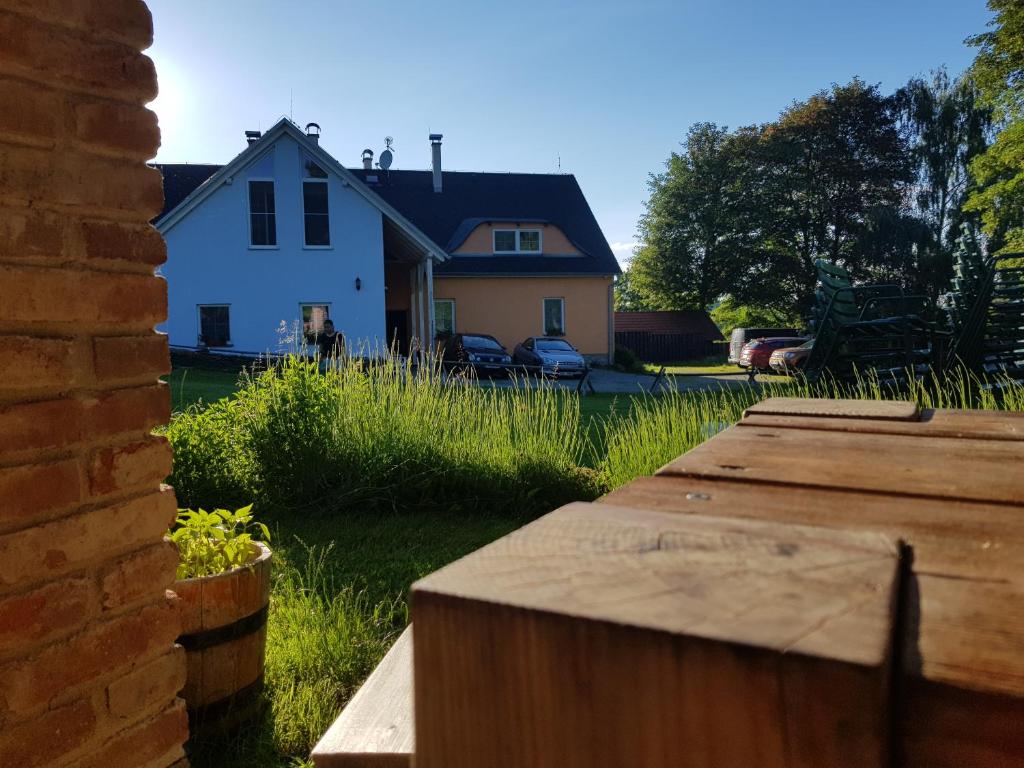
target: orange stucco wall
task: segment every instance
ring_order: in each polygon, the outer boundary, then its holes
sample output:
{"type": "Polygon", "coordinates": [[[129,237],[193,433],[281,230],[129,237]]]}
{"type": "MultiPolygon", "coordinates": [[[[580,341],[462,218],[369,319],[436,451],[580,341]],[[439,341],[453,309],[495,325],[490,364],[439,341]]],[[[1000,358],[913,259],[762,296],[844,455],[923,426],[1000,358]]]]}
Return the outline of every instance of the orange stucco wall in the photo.
{"type": "Polygon", "coordinates": [[[560,229],[553,225],[524,222],[520,223],[484,223],[477,226],[466,239],[453,253],[460,254],[493,254],[493,230],[526,229],[537,229],[541,231],[541,241],[542,253],[549,255],[579,255],[579,252],[560,229]]]}
{"type": "Polygon", "coordinates": [[[565,338],[586,355],[607,356],[609,351],[610,293],[611,277],[527,277],[463,278],[434,276],[434,299],[455,299],[455,332],[474,332],[492,334],[511,352],[516,345],[529,336],[543,335],[543,299],[560,297],[565,299],[565,338]]]}

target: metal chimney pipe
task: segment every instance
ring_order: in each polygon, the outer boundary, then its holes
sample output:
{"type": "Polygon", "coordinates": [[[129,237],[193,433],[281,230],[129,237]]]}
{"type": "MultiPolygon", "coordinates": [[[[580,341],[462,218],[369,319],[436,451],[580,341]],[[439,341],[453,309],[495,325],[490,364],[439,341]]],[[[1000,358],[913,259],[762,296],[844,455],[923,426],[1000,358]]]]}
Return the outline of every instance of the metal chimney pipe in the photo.
{"type": "Polygon", "coordinates": [[[441,150],[442,134],[430,134],[429,139],[431,143],[432,155],[433,189],[435,193],[442,193],[441,150]]]}
{"type": "Polygon", "coordinates": [[[372,168],[374,153],[371,149],[368,148],[363,150],[362,159],[363,169],[368,171],[373,169],[372,168]]]}

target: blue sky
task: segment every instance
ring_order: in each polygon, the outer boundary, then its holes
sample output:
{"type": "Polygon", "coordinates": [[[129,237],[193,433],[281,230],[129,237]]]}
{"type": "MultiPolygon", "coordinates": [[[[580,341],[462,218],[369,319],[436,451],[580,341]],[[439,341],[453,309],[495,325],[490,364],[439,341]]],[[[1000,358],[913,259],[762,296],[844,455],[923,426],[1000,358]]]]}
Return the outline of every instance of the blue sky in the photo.
{"type": "Polygon", "coordinates": [[[561,2],[557,0],[394,2],[222,0],[149,0],[155,27],[154,59],[161,79],[161,95],[153,105],[160,118],[164,140],[157,160],[168,162],[227,162],[244,147],[243,130],[267,128],[289,112],[300,125],[314,120],[322,126],[322,145],[344,164],[356,166],[364,146],[381,152],[386,134],[394,138],[395,168],[429,168],[428,132],[444,133],[443,165],[450,170],[557,172],[574,172],[619,259],[629,255],[650,172],[659,170],[694,122],[711,121],[732,127],[770,120],[792,102],[855,75],[888,91],[944,63],[956,75],[974,58],[963,38],[983,30],[990,17],[983,0],[710,0],[561,2]]]}

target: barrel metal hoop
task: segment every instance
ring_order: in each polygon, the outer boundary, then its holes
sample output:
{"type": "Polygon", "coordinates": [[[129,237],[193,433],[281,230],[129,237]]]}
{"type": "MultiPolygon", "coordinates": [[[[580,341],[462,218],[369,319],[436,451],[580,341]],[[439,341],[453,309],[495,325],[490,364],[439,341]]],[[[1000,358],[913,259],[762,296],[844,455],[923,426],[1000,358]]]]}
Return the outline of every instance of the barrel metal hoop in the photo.
{"type": "Polygon", "coordinates": [[[231,641],[257,632],[266,625],[269,605],[265,605],[256,612],[229,624],[203,631],[182,635],[175,641],[184,647],[186,651],[193,651],[200,650],[231,641]]]}

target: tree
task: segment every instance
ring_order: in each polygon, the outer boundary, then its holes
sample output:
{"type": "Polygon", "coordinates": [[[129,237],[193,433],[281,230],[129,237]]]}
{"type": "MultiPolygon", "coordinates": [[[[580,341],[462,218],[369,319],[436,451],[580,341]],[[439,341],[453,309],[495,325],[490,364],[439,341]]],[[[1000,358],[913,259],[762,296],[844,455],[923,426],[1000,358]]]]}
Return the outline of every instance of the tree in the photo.
{"type": "Polygon", "coordinates": [[[918,254],[917,287],[934,296],[947,285],[952,275],[952,265],[955,242],[965,217],[963,205],[972,189],[970,166],[972,160],[986,150],[991,123],[991,109],[982,105],[972,83],[965,79],[952,82],[943,68],[932,73],[931,81],[914,77],[895,95],[913,150],[915,163],[916,213],[926,227],[919,238],[924,253],[918,254]]]}
{"type": "Polygon", "coordinates": [[[649,182],[650,196],[638,227],[641,245],[630,265],[631,286],[652,305],[660,309],[704,309],[733,287],[733,281],[744,268],[744,228],[739,220],[742,208],[741,159],[733,152],[728,131],[712,123],[701,123],[691,127],[682,153],[672,153],[662,174],[652,175],[649,182]]]}
{"type": "Polygon", "coordinates": [[[614,305],[615,311],[647,311],[655,308],[645,297],[636,290],[633,284],[630,267],[628,265],[616,278],[614,286],[614,305]]]}
{"type": "Polygon", "coordinates": [[[979,214],[991,245],[1001,252],[1024,251],[1024,5],[1018,0],[989,0],[988,7],[996,14],[989,31],[969,38],[966,42],[980,49],[970,71],[971,80],[979,91],[983,103],[993,108],[996,123],[1000,130],[991,146],[973,161],[971,170],[978,187],[971,194],[965,206],[966,211],[979,214]]]}

